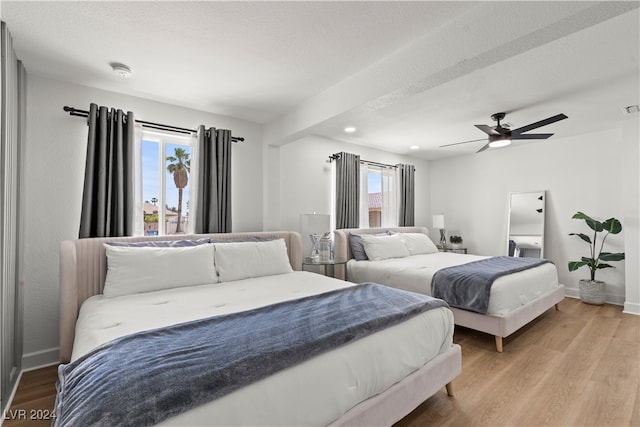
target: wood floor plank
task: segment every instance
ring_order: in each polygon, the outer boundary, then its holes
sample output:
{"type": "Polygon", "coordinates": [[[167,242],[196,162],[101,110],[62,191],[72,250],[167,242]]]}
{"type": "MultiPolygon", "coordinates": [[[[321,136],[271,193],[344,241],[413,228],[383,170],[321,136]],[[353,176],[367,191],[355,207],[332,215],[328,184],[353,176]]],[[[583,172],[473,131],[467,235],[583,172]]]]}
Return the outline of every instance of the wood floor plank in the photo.
{"type": "MultiPolygon", "coordinates": [[[[560,311],[551,310],[504,341],[504,353],[496,353],[493,336],[464,328],[455,328],[454,341],[462,346],[463,373],[454,381],[455,397],[449,397],[443,388],[397,424],[396,427],[419,427],[498,426],[523,427],[548,425],[561,426],[640,426],[640,317],[622,313],[622,307],[609,305],[601,306],[588,305],[575,299],[566,298],[559,305],[560,311]]],[[[16,415],[23,411],[52,410],[55,399],[56,366],[24,373],[10,410],[16,415]]],[[[38,427],[52,424],[50,419],[6,419],[10,414],[6,412],[3,427],[38,427]]]]}

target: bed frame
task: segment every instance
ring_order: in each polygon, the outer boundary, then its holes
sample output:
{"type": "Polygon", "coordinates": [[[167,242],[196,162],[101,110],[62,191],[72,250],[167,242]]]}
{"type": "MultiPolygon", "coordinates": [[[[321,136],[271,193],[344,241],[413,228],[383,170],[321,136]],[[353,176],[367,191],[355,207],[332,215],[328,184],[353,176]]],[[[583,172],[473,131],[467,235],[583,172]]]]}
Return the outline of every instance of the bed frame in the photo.
{"type": "MultiPolygon", "coordinates": [[[[494,335],[497,352],[503,352],[503,338],[508,336],[533,320],[552,307],[558,308],[557,304],[564,299],[564,285],[559,285],[558,287],[518,308],[504,315],[485,315],[451,307],[454,314],[455,324],[475,330],[494,335]]],[[[355,229],[343,229],[334,231],[335,239],[335,258],[349,260],[354,259],[349,242],[349,234],[372,234],[390,231],[409,233],[421,233],[429,235],[428,229],[421,227],[397,227],[393,228],[355,229]]],[[[336,272],[337,278],[346,279],[346,266],[344,272],[336,272]]]]}
{"type": "MultiPolygon", "coordinates": [[[[249,237],[271,237],[284,238],[292,268],[296,271],[302,271],[302,244],[301,237],[297,232],[276,231],[268,232],[182,235],[109,238],[93,238],[62,241],[60,247],[60,359],[62,363],[70,362],[75,334],[75,326],[82,303],[89,297],[102,293],[106,275],[106,254],[103,244],[107,242],[122,241],[137,242],[142,241],[196,239],[208,237],[224,240],[242,239],[249,237]]],[[[461,373],[461,350],[459,345],[453,344],[451,348],[385,391],[366,400],[353,407],[334,422],[332,426],[372,426],[391,425],[404,417],[444,386],[449,396],[453,395],[452,380],[461,373]]]]}

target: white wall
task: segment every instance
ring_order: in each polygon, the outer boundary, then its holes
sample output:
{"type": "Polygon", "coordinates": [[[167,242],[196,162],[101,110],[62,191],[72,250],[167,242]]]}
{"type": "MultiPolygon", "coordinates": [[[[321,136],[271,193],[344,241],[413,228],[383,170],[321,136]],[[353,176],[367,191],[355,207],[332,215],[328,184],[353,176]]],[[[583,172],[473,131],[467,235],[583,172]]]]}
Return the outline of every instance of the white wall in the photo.
{"type": "MultiPolygon", "coordinates": [[[[432,210],[446,214],[447,229],[461,234],[470,253],[486,255],[504,255],[507,250],[506,232],[508,199],[509,192],[547,191],[545,243],[545,258],[551,259],[557,265],[560,283],[566,286],[568,295],[577,296],[577,282],[588,275],[586,267],[572,273],[568,272],[567,263],[586,255],[587,244],[568,233],[589,231],[584,222],[570,219],[575,212],[582,211],[596,218],[604,219],[614,217],[620,219],[625,227],[622,233],[607,238],[607,246],[610,252],[624,252],[625,238],[637,241],[637,234],[629,233],[626,222],[638,224],[637,210],[634,218],[627,217],[627,197],[633,197],[637,207],[639,194],[624,194],[625,180],[633,173],[624,168],[634,168],[637,174],[638,162],[627,162],[621,129],[610,129],[597,133],[562,139],[558,138],[512,146],[504,149],[490,150],[482,153],[431,162],[430,187],[432,210]]],[[[637,263],[637,259],[616,263],[616,269],[599,270],[596,277],[607,282],[607,301],[618,304],[625,302],[625,263],[637,263]]]]}
{"type": "Polygon", "coordinates": [[[201,125],[232,129],[234,136],[244,137],[246,142],[234,144],[232,154],[232,219],[233,231],[245,231],[262,230],[263,187],[259,184],[262,178],[262,131],[259,125],[239,120],[82,86],[64,83],[30,75],[28,81],[27,118],[27,133],[24,162],[25,180],[24,186],[25,208],[23,215],[25,233],[23,237],[25,262],[24,279],[24,352],[23,365],[25,369],[58,360],[58,251],[61,240],[77,238],[78,233],[87,137],[86,119],[71,116],[61,109],[65,105],[87,110],[91,102],[134,112],[138,119],[190,128],[201,125]]]}
{"type": "Polygon", "coordinates": [[[389,164],[406,163],[415,165],[415,219],[416,225],[430,226],[427,221],[430,216],[428,189],[429,165],[427,161],[361,146],[315,136],[310,136],[280,147],[269,147],[273,153],[278,152],[279,156],[273,155],[272,163],[266,170],[269,175],[268,180],[279,183],[278,194],[269,193],[268,197],[273,205],[270,209],[279,211],[279,215],[270,215],[274,218],[278,217],[279,221],[270,225],[276,228],[291,230],[300,230],[300,215],[315,212],[321,214],[334,214],[331,210],[332,179],[331,172],[331,164],[327,162],[330,155],[343,151],[361,155],[360,159],[389,164]],[[273,201],[279,198],[279,202],[273,201]]]}
{"type": "Polygon", "coordinates": [[[638,214],[640,207],[638,188],[638,123],[579,137],[544,141],[466,156],[430,162],[348,143],[311,136],[280,147],[263,146],[261,126],[253,123],[77,85],[64,83],[29,75],[27,107],[27,132],[24,163],[24,272],[24,369],[56,361],[58,356],[58,249],[61,240],[77,238],[79,221],[87,132],[86,121],[62,112],[64,104],[85,110],[91,102],[134,111],[139,119],[192,128],[200,124],[232,129],[235,136],[245,137],[245,142],[233,146],[233,231],[299,229],[299,215],[305,213],[331,213],[331,168],[327,160],[329,155],[342,151],[360,154],[363,159],[385,163],[410,163],[416,166],[416,225],[431,227],[431,214],[445,213],[448,233],[462,235],[470,253],[497,255],[506,253],[507,196],[509,192],[547,190],[546,244],[545,255],[557,264],[561,281],[577,296],[577,281],[586,275],[586,270],[570,273],[566,269],[567,261],[580,258],[586,249],[580,240],[567,236],[569,232],[584,231],[584,224],[570,218],[579,209],[596,217],[614,216],[623,220],[624,234],[610,238],[611,251],[627,251],[627,263],[615,263],[619,268],[599,271],[599,278],[608,282],[608,301],[621,304],[627,299],[626,309],[635,313],[640,305],[638,273],[638,214]]]}

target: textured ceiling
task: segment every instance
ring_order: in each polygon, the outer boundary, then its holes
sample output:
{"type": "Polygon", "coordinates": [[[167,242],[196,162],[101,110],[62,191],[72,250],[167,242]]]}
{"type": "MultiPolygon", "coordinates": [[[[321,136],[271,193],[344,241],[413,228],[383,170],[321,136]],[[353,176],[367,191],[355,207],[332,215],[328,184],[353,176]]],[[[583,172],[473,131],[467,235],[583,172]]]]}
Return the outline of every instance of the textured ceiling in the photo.
{"type": "Polygon", "coordinates": [[[619,108],[639,102],[638,85],[639,51],[638,2],[526,2],[392,1],[316,2],[112,1],[3,1],[0,13],[12,33],[16,51],[29,73],[244,119],[264,124],[266,143],[280,145],[310,133],[407,154],[411,144],[422,147],[410,154],[428,159],[476,151],[483,142],[447,148],[438,145],[483,137],[473,124],[492,124],[488,116],[498,111],[508,111],[507,121],[517,127],[563,112],[570,118],[544,129],[563,137],[600,128],[614,127],[623,119],[619,108]],[[111,72],[110,62],[123,62],[132,68],[134,76],[124,81],[111,72]],[[346,124],[358,127],[357,133],[348,136],[341,131],[346,124]]]}

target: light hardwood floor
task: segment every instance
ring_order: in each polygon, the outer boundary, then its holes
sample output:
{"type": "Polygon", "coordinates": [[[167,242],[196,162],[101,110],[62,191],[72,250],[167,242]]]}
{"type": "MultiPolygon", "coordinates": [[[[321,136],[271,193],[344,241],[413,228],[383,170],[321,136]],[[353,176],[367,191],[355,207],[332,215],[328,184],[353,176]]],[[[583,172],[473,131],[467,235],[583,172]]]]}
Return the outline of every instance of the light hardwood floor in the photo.
{"type": "MultiPolygon", "coordinates": [[[[462,346],[463,358],[463,372],[454,382],[455,397],[448,397],[443,389],[398,423],[395,427],[441,426],[640,426],[640,316],[623,314],[621,307],[612,305],[596,306],[584,304],[575,299],[566,298],[559,305],[559,311],[552,309],[530,324],[504,340],[504,353],[496,353],[494,337],[467,329],[457,328],[454,340],[462,346]]],[[[56,367],[52,367],[24,373],[10,411],[7,415],[20,414],[21,408],[28,416],[38,410],[51,411],[55,397],[56,367]]],[[[50,425],[51,420],[15,420],[4,421],[5,427],[50,425]]]]}

